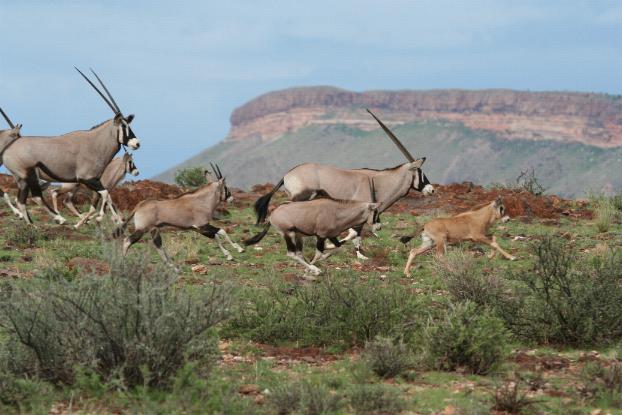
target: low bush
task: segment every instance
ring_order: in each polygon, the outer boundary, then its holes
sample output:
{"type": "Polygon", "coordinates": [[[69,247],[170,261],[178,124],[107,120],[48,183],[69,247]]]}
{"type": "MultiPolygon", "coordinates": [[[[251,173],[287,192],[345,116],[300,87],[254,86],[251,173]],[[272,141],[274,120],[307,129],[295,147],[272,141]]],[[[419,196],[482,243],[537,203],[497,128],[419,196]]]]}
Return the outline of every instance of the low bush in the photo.
{"type": "Polygon", "coordinates": [[[13,359],[21,364],[13,363],[13,372],[18,375],[35,375],[40,379],[57,383],[72,384],[76,377],[76,368],[81,367],[97,375],[104,381],[118,377],[125,386],[146,385],[155,386],[166,385],[188,359],[212,360],[217,349],[210,328],[227,317],[230,300],[229,289],[220,287],[206,288],[177,286],[173,275],[166,268],[155,268],[144,258],[124,259],[112,248],[109,253],[111,274],[104,277],[82,276],[69,281],[62,275],[47,274],[27,281],[7,282],[0,291],[4,297],[0,303],[0,338],[6,339],[6,345],[13,348],[13,359]]]}
{"type": "Polygon", "coordinates": [[[386,286],[380,283],[360,284],[357,278],[346,278],[342,281],[336,282],[330,278],[326,278],[312,285],[287,287],[283,286],[275,286],[267,290],[251,290],[246,292],[237,306],[233,317],[222,332],[223,336],[234,337],[241,336],[255,341],[274,344],[284,341],[295,341],[302,345],[329,345],[360,346],[380,335],[386,336],[397,335],[401,336],[406,340],[422,326],[422,317],[433,311],[433,307],[425,307],[421,298],[413,295],[405,288],[397,284],[386,286]]]}
{"type": "Polygon", "coordinates": [[[618,408],[622,408],[622,362],[611,362],[608,366],[600,362],[586,364],[583,369],[581,375],[584,381],[580,391],[583,396],[598,404],[618,408]]]}
{"type": "Polygon", "coordinates": [[[401,397],[399,391],[394,388],[381,384],[358,384],[352,386],[348,392],[348,396],[350,405],[356,414],[363,414],[368,415],[377,414],[390,415],[399,413],[405,409],[406,403],[401,397]]]}
{"type": "Polygon", "coordinates": [[[534,168],[530,170],[522,171],[516,179],[516,188],[526,191],[536,196],[543,195],[546,189],[540,182],[538,178],[536,177],[534,168]]]}
{"type": "Polygon", "coordinates": [[[9,247],[21,249],[37,247],[42,241],[46,241],[50,239],[50,237],[48,233],[40,228],[27,224],[23,219],[18,221],[14,221],[3,227],[3,234],[5,242],[9,247]]]}
{"type": "Polygon", "coordinates": [[[480,306],[488,307],[494,305],[503,294],[506,289],[504,282],[495,274],[485,274],[481,269],[474,258],[463,251],[458,249],[449,252],[444,256],[439,258],[435,263],[435,269],[437,273],[445,283],[452,299],[456,302],[470,301],[480,306]]]}
{"type": "Polygon", "coordinates": [[[472,301],[450,305],[445,314],[440,320],[431,322],[425,330],[423,344],[427,365],[434,369],[451,371],[461,368],[475,374],[486,374],[496,369],[506,356],[507,350],[508,334],[501,320],[488,310],[478,308],[472,301]]]}
{"type": "Polygon", "coordinates": [[[548,237],[535,244],[532,249],[536,259],[532,270],[510,273],[509,276],[522,284],[514,288],[513,294],[500,299],[498,305],[499,312],[512,332],[522,338],[539,343],[551,343],[575,346],[598,345],[605,345],[622,339],[622,321],[619,317],[622,313],[622,287],[619,282],[622,277],[622,254],[612,251],[599,256],[578,258],[574,251],[565,240],[548,237]]]}
{"type": "Polygon", "coordinates": [[[493,395],[493,410],[500,411],[511,414],[519,414],[523,412],[523,410],[535,404],[537,402],[527,396],[526,392],[521,392],[520,387],[520,383],[517,381],[508,381],[496,388],[493,395]]]}
{"type": "Polygon", "coordinates": [[[295,413],[306,415],[317,415],[335,412],[339,410],[344,404],[342,397],[332,393],[324,384],[312,381],[304,381],[300,382],[284,384],[277,387],[274,390],[269,396],[268,402],[277,414],[284,415],[295,413]]]}
{"type": "Polygon", "coordinates": [[[619,214],[618,210],[611,199],[602,197],[596,202],[595,213],[595,223],[597,230],[601,233],[608,232],[611,226],[616,220],[619,214]]]}
{"type": "Polygon", "coordinates": [[[204,170],[201,166],[180,169],[175,172],[174,180],[177,185],[184,188],[194,188],[199,187],[207,183],[207,180],[205,176],[204,170]]]}
{"type": "Polygon", "coordinates": [[[401,341],[395,342],[390,338],[378,336],[375,340],[366,343],[363,355],[363,359],[375,374],[383,378],[392,378],[401,374],[413,366],[413,360],[410,352],[406,345],[401,341]]]}

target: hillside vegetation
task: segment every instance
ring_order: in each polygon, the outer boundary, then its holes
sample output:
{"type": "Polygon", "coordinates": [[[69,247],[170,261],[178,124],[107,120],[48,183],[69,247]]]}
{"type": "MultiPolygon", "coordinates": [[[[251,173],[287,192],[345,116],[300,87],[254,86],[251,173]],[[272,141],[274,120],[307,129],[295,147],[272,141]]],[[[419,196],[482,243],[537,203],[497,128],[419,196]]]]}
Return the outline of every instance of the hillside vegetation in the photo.
{"type": "MultiPolygon", "coordinates": [[[[584,197],[591,192],[612,192],[622,190],[622,147],[606,149],[575,142],[570,143],[548,140],[505,139],[493,132],[470,129],[459,123],[435,121],[421,121],[391,127],[415,156],[427,156],[424,170],[432,183],[447,183],[467,181],[483,184],[502,183],[511,184],[521,171],[533,169],[549,192],[566,197],[584,197]]],[[[257,138],[224,141],[204,151],[182,164],[162,174],[159,179],[170,182],[177,168],[198,165],[206,165],[211,161],[218,162],[227,173],[231,186],[247,189],[255,183],[276,182],[292,167],[305,162],[319,162],[346,167],[360,167],[383,168],[403,163],[402,155],[380,130],[365,131],[358,128],[338,125],[313,125],[287,133],[276,139],[267,141],[257,138]]]]}

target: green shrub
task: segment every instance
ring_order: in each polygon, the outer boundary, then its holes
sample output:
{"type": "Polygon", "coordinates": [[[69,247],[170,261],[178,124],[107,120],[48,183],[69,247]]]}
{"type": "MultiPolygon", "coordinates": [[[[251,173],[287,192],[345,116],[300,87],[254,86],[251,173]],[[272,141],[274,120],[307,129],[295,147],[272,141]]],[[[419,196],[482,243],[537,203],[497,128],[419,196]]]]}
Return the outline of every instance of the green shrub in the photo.
{"type": "Polygon", "coordinates": [[[399,413],[405,409],[406,403],[401,397],[399,391],[383,384],[361,384],[352,386],[348,392],[348,396],[350,405],[356,414],[366,414],[364,415],[377,414],[389,415],[399,413]]]}
{"type": "Polygon", "coordinates": [[[41,241],[45,241],[50,239],[50,235],[42,229],[28,224],[22,220],[11,222],[7,225],[3,226],[4,236],[5,241],[8,246],[19,249],[32,248],[38,246],[41,241]]]}
{"type": "Polygon", "coordinates": [[[392,378],[397,376],[412,367],[412,358],[410,352],[407,347],[402,341],[396,342],[389,338],[379,336],[374,340],[366,343],[363,355],[363,360],[367,363],[374,373],[383,378],[392,378]]]}
{"type": "Polygon", "coordinates": [[[622,408],[622,362],[612,362],[608,366],[600,362],[590,363],[585,365],[582,371],[581,376],[584,382],[580,390],[581,394],[592,401],[601,405],[611,406],[617,408],[622,408]]]}
{"type": "Polygon", "coordinates": [[[494,410],[512,414],[519,414],[528,407],[536,403],[536,401],[528,397],[525,392],[521,392],[520,387],[520,383],[517,381],[508,381],[496,388],[493,395],[493,401],[494,403],[492,409],[494,410]]]}
{"type": "Polygon", "coordinates": [[[269,396],[269,403],[276,413],[280,415],[287,415],[295,412],[305,415],[317,415],[335,412],[339,410],[343,405],[343,400],[341,396],[332,393],[324,384],[311,381],[304,381],[296,383],[290,383],[278,386],[274,390],[269,396]]]}
{"type": "Polygon", "coordinates": [[[576,346],[585,345],[608,344],[622,339],[622,321],[619,317],[622,313],[622,287],[619,282],[622,277],[622,255],[618,252],[610,252],[600,256],[577,259],[577,255],[564,239],[546,238],[531,247],[536,259],[532,270],[509,275],[523,285],[515,287],[512,295],[501,299],[498,304],[498,310],[512,332],[520,337],[539,343],[550,343],[576,346]]]}
{"type": "Polygon", "coordinates": [[[214,359],[215,345],[209,330],[228,315],[230,296],[228,288],[205,288],[177,286],[173,275],[165,268],[155,268],[144,258],[124,259],[113,249],[110,254],[110,275],[103,277],[83,276],[70,281],[64,279],[64,275],[34,278],[28,281],[7,282],[1,291],[5,295],[0,304],[0,338],[6,335],[8,345],[14,348],[14,358],[24,362],[21,368],[15,367],[16,374],[35,374],[41,379],[59,383],[72,384],[75,380],[77,367],[85,368],[105,381],[118,376],[127,386],[142,385],[166,385],[188,358],[214,359]]]}
{"type": "Polygon", "coordinates": [[[405,339],[417,332],[417,328],[421,326],[422,317],[433,309],[426,308],[418,296],[414,296],[405,288],[397,284],[388,286],[377,283],[360,284],[357,278],[347,278],[341,282],[335,282],[329,278],[325,278],[313,285],[289,287],[277,286],[267,290],[250,290],[245,293],[237,307],[233,317],[223,332],[226,337],[241,336],[255,341],[274,344],[284,341],[295,341],[302,345],[330,345],[361,346],[378,335],[400,335],[405,339]]]}
{"type": "Polygon", "coordinates": [[[595,215],[595,224],[599,232],[603,233],[609,231],[610,227],[616,220],[619,213],[611,199],[605,198],[601,198],[596,202],[595,215]]]}
{"type": "Polygon", "coordinates": [[[199,166],[181,169],[180,169],[175,172],[174,180],[177,185],[184,188],[194,188],[199,187],[207,183],[207,180],[205,176],[205,172],[203,168],[199,166]]]}
{"type": "Polygon", "coordinates": [[[472,302],[451,304],[442,319],[430,323],[424,333],[424,343],[426,359],[429,366],[435,369],[452,371],[462,367],[473,374],[486,374],[496,369],[506,356],[508,335],[502,321],[488,310],[479,308],[472,302]]]}
{"type": "Polygon", "coordinates": [[[622,209],[622,194],[618,194],[610,198],[610,200],[613,206],[616,210],[621,211],[622,209]]]}
{"type": "Polygon", "coordinates": [[[499,297],[501,297],[506,289],[504,282],[495,274],[484,274],[474,258],[463,251],[459,250],[452,250],[435,262],[435,268],[437,273],[445,283],[452,298],[455,302],[471,301],[479,306],[491,306],[495,304],[499,297]]]}

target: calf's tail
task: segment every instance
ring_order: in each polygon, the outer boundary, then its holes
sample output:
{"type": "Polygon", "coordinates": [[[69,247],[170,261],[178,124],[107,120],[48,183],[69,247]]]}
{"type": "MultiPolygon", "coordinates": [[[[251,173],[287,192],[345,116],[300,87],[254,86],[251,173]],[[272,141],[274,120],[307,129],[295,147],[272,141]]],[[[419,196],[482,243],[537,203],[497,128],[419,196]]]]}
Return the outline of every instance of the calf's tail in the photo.
{"type": "Polygon", "coordinates": [[[243,241],[244,245],[249,246],[249,245],[253,245],[257,243],[263,239],[267,233],[271,225],[268,221],[264,226],[263,230],[257,234],[250,238],[243,241]]]}
{"type": "Polygon", "coordinates": [[[272,197],[276,192],[284,183],[284,178],[282,178],[274,188],[270,192],[263,196],[262,196],[255,202],[254,207],[257,217],[257,224],[264,223],[266,219],[268,213],[268,209],[269,203],[272,197]]]}
{"type": "Polygon", "coordinates": [[[113,238],[117,239],[118,238],[122,237],[129,223],[135,214],[136,210],[133,210],[128,218],[113,231],[113,238]]]}

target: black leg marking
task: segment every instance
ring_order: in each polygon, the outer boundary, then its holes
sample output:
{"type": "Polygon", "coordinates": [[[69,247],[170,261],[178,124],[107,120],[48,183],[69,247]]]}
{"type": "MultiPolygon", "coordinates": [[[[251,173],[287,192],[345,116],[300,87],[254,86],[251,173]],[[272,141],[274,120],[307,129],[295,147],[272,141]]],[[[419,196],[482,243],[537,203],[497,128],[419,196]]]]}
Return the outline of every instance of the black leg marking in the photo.
{"type": "Polygon", "coordinates": [[[352,228],[353,229],[356,231],[357,235],[358,236],[360,237],[362,233],[362,231],[364,224],[360,225],[358,225],[352,228]]]}
{"type": "Polygon", "coordinates": [[[220,230],[220,228],[212,226],[213,225],[207,224],[202,226],[201,226],[198,231],[203,235],[209,238],[214,239],[215,239],[216,235],[220,230]]]}
{"type": "Polygon", "coordinates": [[[154,244],[158,249],[162,248],[162,239],[159,230],[156,228],[151,231],[152,236],[152,240],[154,244]]]}
{"type": "Polygon", "coordinates": [[[296,246],[293,240],[288,235],[284,235],[285,243],[286,241],[287,250],[288,252],[292,252],[292,253],[296,252],[296,246]]]}
{"type": "Polygon", "coordinates": [[[130,235],[128,239],[130,244],[130,246],[137,242],[141,239],[144,234],[144,231],[136,231],[130,235]]]}
{"type": "Polygon", "coordinates": [[[319,251],[323,253],[325,249],[325,240],[327,239],[323,238],[317,237],[316,242],[316,249],[319,251]]]}
{"type": "Polygon", "coordinates": [[[98,192],[105,190],[105,188],[102,184],[100,180],[101,179],[91,179],[87,180],[81,179],[80,178],[79,183],[83,184],[92,190],[98,192]]]}
{"type": "Polygon", "coordinates": [[[303,250],[303,239],[301,235],[297,233],[296,233],[295,237],[295,241],[296,251],[298,252],[302,252],[303,250]]]}
{"type": "Polygon", "coordinates": [[[331,238],[328,238],[335,246],[337,248],[344,244],[343,243],[339,241],[340,240],[336,237],[329,237],[331,238]]]}

